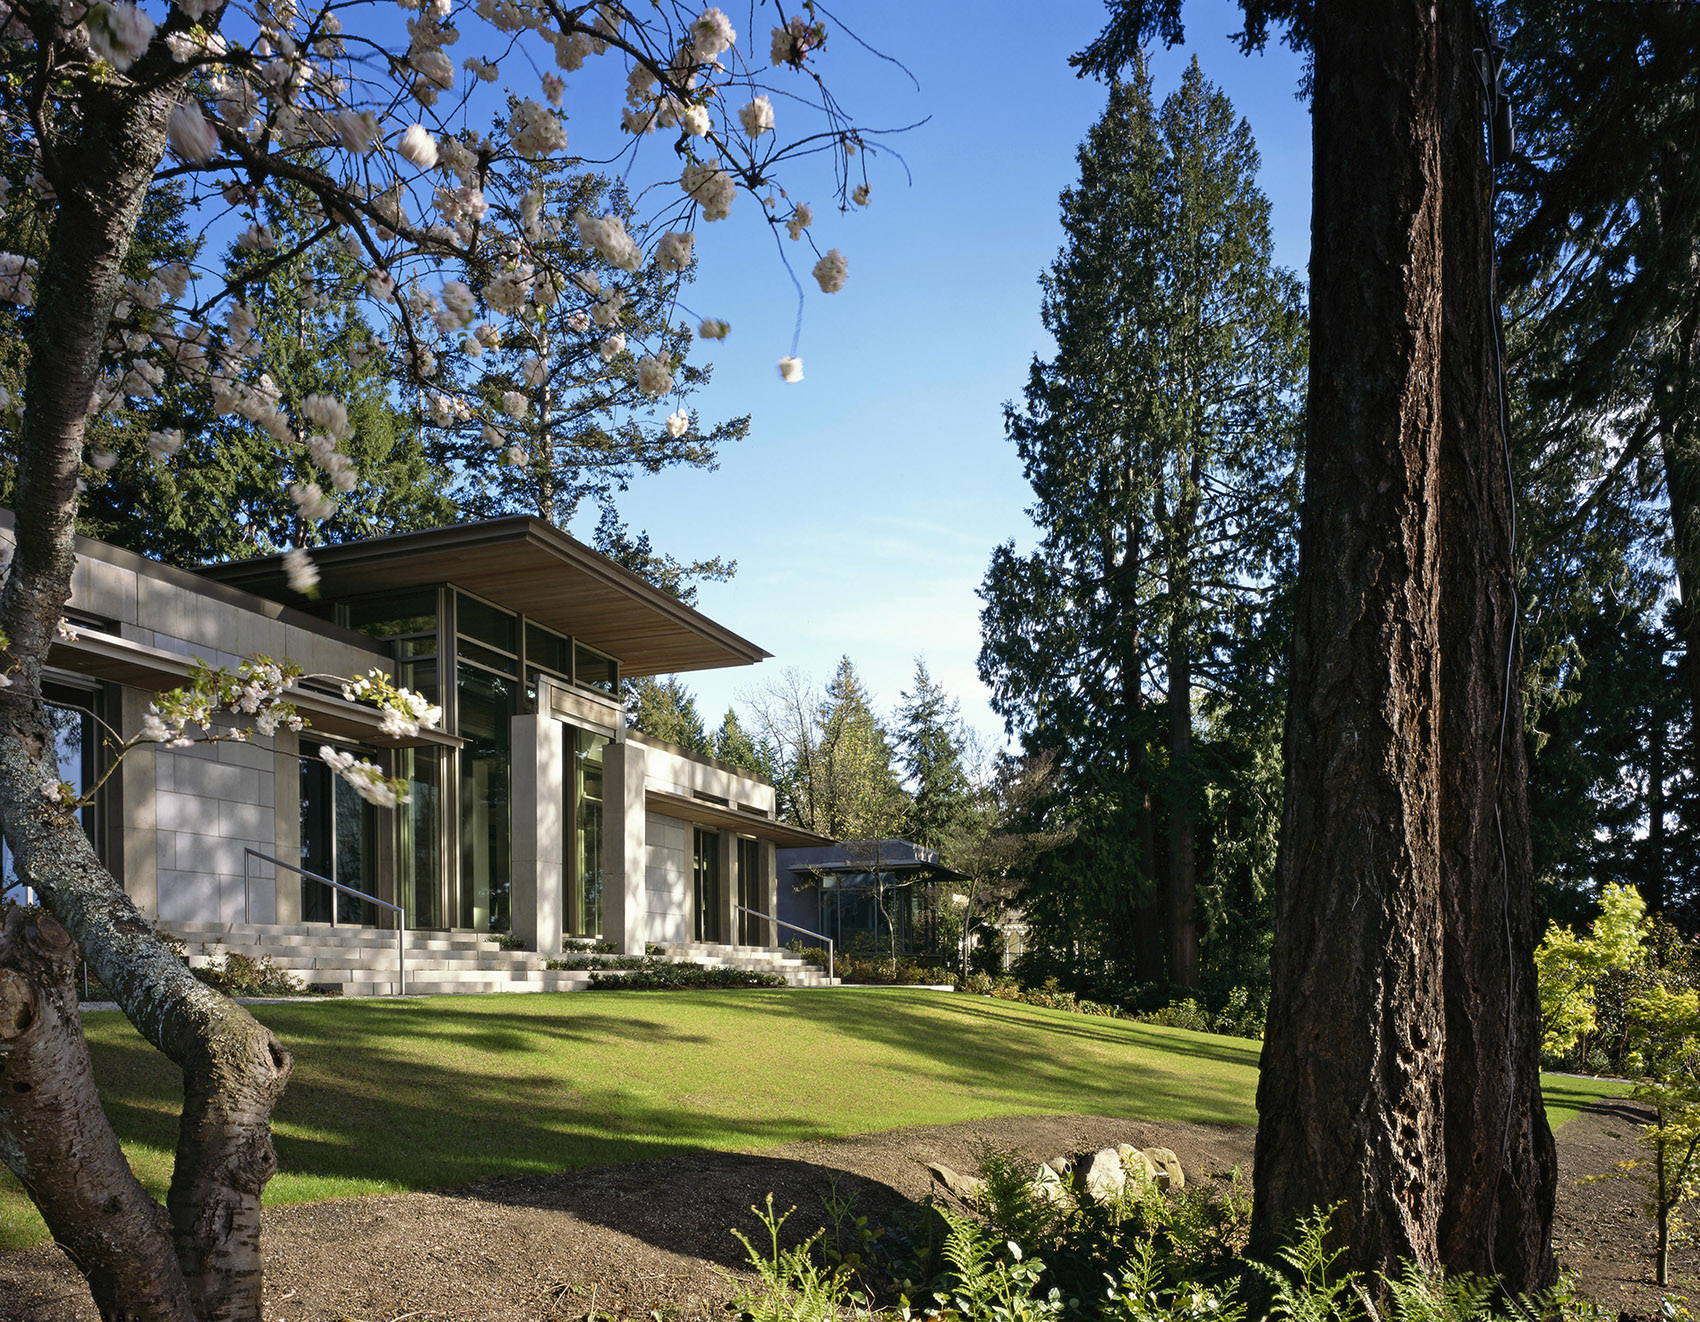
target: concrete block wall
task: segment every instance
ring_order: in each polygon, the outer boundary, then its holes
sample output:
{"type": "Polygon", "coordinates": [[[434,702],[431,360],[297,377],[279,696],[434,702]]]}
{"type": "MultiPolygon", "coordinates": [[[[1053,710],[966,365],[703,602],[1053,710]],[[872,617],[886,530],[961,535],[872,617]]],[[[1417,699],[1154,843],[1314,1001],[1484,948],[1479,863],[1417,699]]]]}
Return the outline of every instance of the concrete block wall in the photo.
{"type": "MultiPolygon", "coordinates": [[[[274,866],[245,856],[246,847],[275,854],[277,805],[276,762],[270,741],[228,742],[156,751],[155,803],[158,915],[162,921],[267,922],[276,921],[274,866]],[[252,913],[244,914],[245,865],[253,868],[252,913]]],[[[294,811],[297,788],[293,783],[285,788],[285,811],[294,811]]]]}
{"type": "MultiPolygon", "coordinates": [[[[295,735],[195,746],[184,749],[142,747],[127,760],[114,787],[120,819],[115,869],[142,912],[166,921],[244,921],[246,847],[289,859],[298,853],[299,810],[295,735]]],[[[233,669],[256,652],[297,662],[310,674],[352,676],[377,668],[392,673],[389,657],[346,631],[317,627],[313,621],[268,600],[215,584],[102,544],[79,539],[69,609],[102,620],[130,641],[233,669]]],[[[272,864],[252,860],[252,907],[246,915],[254,922],[298,921],[299,880],[288,872],[280,882],[272,864]]],[[[124,688],[116,717],[124,735],[135,732],[152,698],[150,690],[124,688]]],[[[0,526],[0,546],[12,543],[10,528],[0,526]]]]}
{"type": "Polygon", "coordinates": [[[689,942],[693,937],[693,914],[692,869],[694,850],[694,827],[689,823],[650,812],[646,817],[645,869],[645,928],[647,940],[653,942],[689,942]]]}
{"type": "Polygon", "coordinates": [[[731,806],[752,810],[770,817],[774,815],[776,800],[774,787],[722,765],[658,747],[637,735],[628,735],[628,741],[641,744],[645,750],[646,783],[647,787],[684,796],[709,795],[731,806]]]}

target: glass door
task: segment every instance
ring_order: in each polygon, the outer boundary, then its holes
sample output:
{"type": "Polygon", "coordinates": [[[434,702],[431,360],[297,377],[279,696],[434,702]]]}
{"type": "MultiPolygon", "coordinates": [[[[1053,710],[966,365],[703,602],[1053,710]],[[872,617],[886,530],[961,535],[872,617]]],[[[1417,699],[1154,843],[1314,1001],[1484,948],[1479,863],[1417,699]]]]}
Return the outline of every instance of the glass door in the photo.
{"type": "Polygon", "coordinates": [[[737,841],[738,859],[738,903],[742,907],[738,916],[739,944],[757,946],[765,944],[765,921],[755,915],[768,912],[765,907],[761,873],[761,847],[759,841],[740,837],[737,841]]]}
{"type": "MultiPolygon", "coordinates": [[[[325,877],[366,894],[376,894],[376,809],[320,759],[301,758],[300,866],[317,877],[325,877]]],[[[301,877],[301,909],[303,921],[368,926],[377,926],[376,905],[332,888],[311,877],[301,877]]],[[[362,756],[376,760],[375,750],[358,750],[362,756]]]]}
{"type": "Polygon", "coordinates": [[[720,916],[721,909],[720,898],[719,839],[718,833],[697,829],[694,833],[694,939],[700,942],[720,942],[725,939],[721,931],[720,916]]]}

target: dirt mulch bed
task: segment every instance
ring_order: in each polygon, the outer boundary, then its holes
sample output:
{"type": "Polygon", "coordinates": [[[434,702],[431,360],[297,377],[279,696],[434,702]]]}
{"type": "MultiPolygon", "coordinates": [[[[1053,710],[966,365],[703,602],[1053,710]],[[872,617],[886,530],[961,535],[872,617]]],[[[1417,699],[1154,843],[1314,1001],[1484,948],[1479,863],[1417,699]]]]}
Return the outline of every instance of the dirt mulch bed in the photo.
{"type": "MultiPolygon", "coordinates": [[[[827,1221],[823,1198],[854,1196],[857,1212],[877,1219],[929,1191],[929,1160],[971,1172],[978,1146],[986,1141],[1038,1158],[1125,1142],[1174,1148],[1191,1184],[1218,1185],[1236,1166],[1250,1174],[1253,1138],[1249,1129],[1183,1124],[1147,1125],[1109,1117],[1004,1117],[956,1126],[917,1127],[834,1141],[795,1144],[763,1155],[700,1153],[670,1159],[481,1184],[451,1191],[375,1197],[277,1209],[267,1214],[268,1318],[276,1322],[548,1322],[606,1312],[691,1320],[716,1317],[732,1288],[724,1273],[749,1281],[731,1226],[755,1238],[759,1228],[749,1210],[771,1191],[778,1209],[798,1207],[790,1227],[808,1232],[827,1221]]],[[[1661,1292],[1652,1284],[1652,1236],[1637,1187],[1623,1180],[1577,1183],[1632,1155],[1641,1116],[1624,1103],[1608,1103],[1573,1120],[1558,1133],[1561,1182],[1555,1239],[1563,1263],[1580,1273],[1585,1292],[1609,1307],[1641,1317],[1655,1316],[1661,1292]]],[[[0,1253],[0,1322],[96,1322],[81,1281],[56,1248],[0,1253]]],[[[1690,1250],[1677,1259],[1678,1292],[1700,1289],[1700,1259],[1690,1250]]]]}

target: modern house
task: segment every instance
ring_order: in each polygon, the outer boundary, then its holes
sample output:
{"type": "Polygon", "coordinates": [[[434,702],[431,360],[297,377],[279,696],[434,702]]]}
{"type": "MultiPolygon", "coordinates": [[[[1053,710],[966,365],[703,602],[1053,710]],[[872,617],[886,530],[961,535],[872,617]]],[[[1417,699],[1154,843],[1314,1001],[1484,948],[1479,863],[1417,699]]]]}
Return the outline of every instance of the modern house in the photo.
{"type": "Polygon", "coordinates": [[[937,851],[905,840],[885,839],[786,846],[776,851],[779,880],[775,917],[788,926],[781,936],[795,938],[795,928],[805,928],[831,939],[840,951],[854,949],[859,941],[871,948],[886,949],[895,925],[896,947],[901,954],[937,953],[938,883],[965,879],[965,874],[943,865],[937,851]]]}
{"type": "MultiPolygon", "coordinates": [[[[320,592],[312,601],[288,588],[281,556],[187,571],[81,537],[68,617],[75,630],[49,656],[62,776],[76,785],[95,783],[109,754],[104,728],[133,735],[155,694],[185,682],[193,659],[231,667],[258,653],[297,661],[310,676],[293,696],[310,729],[184,748],[143,745],[126,757],[85,815],[89,834],[137,907],[171,930],[394,928],[397,908],[410,932],[503,936],[539,961],[562,950],[563,937],[598,939],[633,954],[653,943],[776,946],[777,848],[825,842],[776,820],[773,787],[746,772],[628,730],[618,692],[621,677],[757,663],[766,652],[541,520],[524,516],[314,549],[320,592]],[[373,708],[342,699],[340,680],[376,669],[444,707],[443,727],[400,740],[385,736],[373,708]],[[411,785],[411,801],[391,812],[364,803],[318,756],[322,744],[369,758],[411,785]]],[[[0,541],[11,542],[12,516],[0,511],[0,541]]]]}

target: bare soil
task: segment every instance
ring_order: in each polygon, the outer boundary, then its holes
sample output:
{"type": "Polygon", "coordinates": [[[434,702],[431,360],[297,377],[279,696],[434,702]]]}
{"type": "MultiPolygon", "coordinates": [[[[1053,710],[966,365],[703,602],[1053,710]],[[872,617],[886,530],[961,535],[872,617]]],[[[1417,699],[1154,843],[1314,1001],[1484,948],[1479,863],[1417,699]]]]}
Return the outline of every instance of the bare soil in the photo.
{"type": "MultiPolygon", "coordinates": [[[[1183,1124],[1152,1125],[1088,1115],[1001,1118],[954,1126],[917,1127],[833,1141],[796,1144],[759,1155],[713,1153],[489,1183],[445,1191],[364,1198],[275,1209],[267,1215],[268,1319],[277,1322],[562,1322],[596,1312],[692,1321],[716,1317],[736,1284],[752,1282],[732,1226],[754,1237],[761,1231],[750,1210],[772,1191],[777,1209],[797,1207],[787,1231],[810,1232],[828,1221],[823,1198],[854,1196],[857,1212],[879,1219],[929,1191],[928,1161],[972,1172],[978,1147],[986,1140],[1038,1159],[1124,1142],[1175,1149],[1191,1185],[1218,1186],[1237,1168],[1250,1175],[1253,1137],[1250,1129],[1183,1124]]],[[[1626,1103],[1606,1103],[1571,1121],[1557,1135],[1561,1177],[1555,1239],[1563,1265],[1579,1273],[1585,1294],[1635,1319],[1656,1317],[1661,1292],[1652,1282],[1652,1231],[1638,1187],[1620,1178],[1582,1183],[1634,1154],[1634,1139],[1645,1117],[1626,1103]]],[[[0,1322],[97,1322],[80,1278],[59,1249],[47,1247],[0,1254],[0,1322]]],[[[1675,1293],[1700,1290],[1700,1257],[1689,1247],[1676,1257],[1675,1293]]]]}

